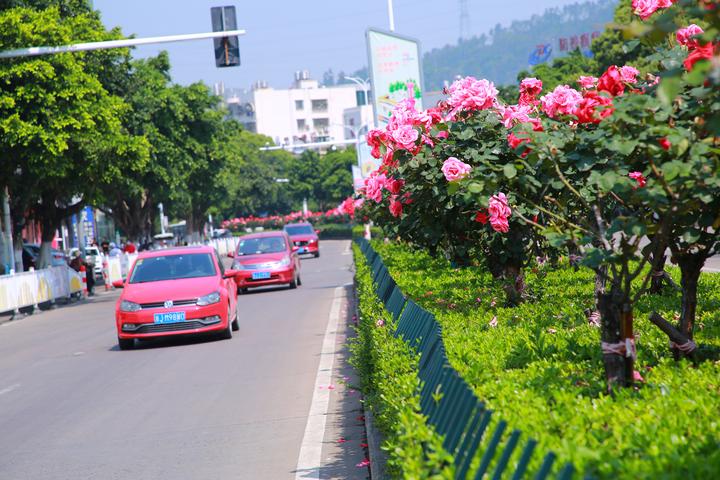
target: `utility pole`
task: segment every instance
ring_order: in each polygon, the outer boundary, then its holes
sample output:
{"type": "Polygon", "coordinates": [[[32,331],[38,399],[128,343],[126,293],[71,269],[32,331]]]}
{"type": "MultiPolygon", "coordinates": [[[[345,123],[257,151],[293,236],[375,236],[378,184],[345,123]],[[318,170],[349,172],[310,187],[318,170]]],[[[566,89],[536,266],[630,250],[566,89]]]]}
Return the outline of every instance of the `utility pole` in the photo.
{"type": "Polygon", "coordinates": [[[391,32],[394,32],[395,30],[394,15],[393,2],[392,0],[388,0],[388,8],[389,24],[389,28],[391,32]]]}
{"type": "Polygon", "coordinates": [[[3,212],[5,231],[4,229],[5,239],[5,245],[7,253],[6,260],[10,271],[5,273],[15,273],[15,264],[13,240],[12,224],[9,201],[9,191],[7,185],[2,193],[3,197],[3,212]]]}

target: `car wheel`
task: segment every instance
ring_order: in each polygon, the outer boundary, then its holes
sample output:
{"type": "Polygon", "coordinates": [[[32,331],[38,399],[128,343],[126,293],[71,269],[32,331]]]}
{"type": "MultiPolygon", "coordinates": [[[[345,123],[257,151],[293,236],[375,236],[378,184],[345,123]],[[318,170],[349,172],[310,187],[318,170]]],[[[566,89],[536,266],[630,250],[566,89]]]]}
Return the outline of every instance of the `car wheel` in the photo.
{"type": "Polygon", "coordinates": [[[315,253],[314,256],[315,258],[319,258],[320,257],[320,253],[319,251],[315,253]]]}
{"type": "Polygon", "coordinates": [[[298,277],[296,274],[293,279],[289,284],[289,288],[292,289],[296,289],[298,284],[298,277]]]}
{"type": "Polygon", "coordinates": [[[237,291],[242,294],[247,294],[249,290],[248,288],[242,288],[237,291]]]}
{"type": "Polygon", "coordinates": [[[232,331],[238,331],[239,329],[239,322],[238,317],[239,315],[237,311],[237,305],[236,307],[236,314],[234,320],[233,320],[231,325],[232,327],[232,331]]]}
{"type": "Polygon", "coordinates": [[[220,335],[221,339],[231,339],[232,337],[232,332],[233,330],[232,325],[232,321],[230,321],[230,309],[228,305],[228,312],[227,316],[228,320],[228,324],[226,329],[224,329],[220,335]]]}
{"type": "Polygon", "coordinates": [[[134,339],[125,339],[118,337],[118,345],[120,350],[130,350],[134,348],[134,339]]]}
{"type": "Polygon", "coordinates": [[[300,286],[302,285],[302,282],[301,277],[298,273],[297,280],[297,285],[300,286]]]}

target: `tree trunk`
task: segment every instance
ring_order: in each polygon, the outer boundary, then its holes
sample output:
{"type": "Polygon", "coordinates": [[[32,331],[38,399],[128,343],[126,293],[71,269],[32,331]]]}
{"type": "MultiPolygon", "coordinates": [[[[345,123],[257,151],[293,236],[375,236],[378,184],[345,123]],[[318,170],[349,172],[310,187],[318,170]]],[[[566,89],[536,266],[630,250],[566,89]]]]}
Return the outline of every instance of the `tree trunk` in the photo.
{"type": "Polygon", "coordinates": [[[55,226],[56,222],[50,218],[45,218],[41,223],[41,245],[37,268],[40,269],[48,268],[51,264],[52,246],[52,242],[55,237],[55,233],[60,223],[59,220],[55,226]]]}
{"type": "Polygon", "coordinates": [[[631,386],[633,382],[634,361],[633,357],[623,353],[626,339],[633,339],[632,324],[632,306],[629,299],[622,292],[619,286],[613,285],[608,293],[600,293],[597,298],[597,307],[601,317],[601,341],[609,346],[603,348],[603,359],[605,367],[608,394],[612,394],[617,388],[631,386]],[[618,348],[618,352],[608,352],[614,345],[618,348]]]}
{"type": "Polygon", "coordinates": [[[522,302],[522,298],[525,288],[524,279],[521,266],[514,264],[506,264],[503,269],[503,275],[504,283],[503,288],[506,294],[506,301],[509,306],[516,306],[522,302]]]}
{"type": "MultiPolygon", "coordinates": [[[[676,256],[681,272],[681,280],[682,294],[681,307],[680,326],[679,331],[692,341],[696,316],[697,302],[697,291],[699,276],[707,258],[706,250],[697,253],[689,253],[681,254],[676,256]]],[[[673,353],[677,359],[681,356],[681,352],[677,349],[673,349],[673,353]]]]}
{"type": "Polygon", "coordinates": [[[665,276],[664,268],[667,257],[664,253],[660,255],[653,255],[651,263],[651,283],[648,292],[651,294],[659,294],[663,291],[665,276]]]}

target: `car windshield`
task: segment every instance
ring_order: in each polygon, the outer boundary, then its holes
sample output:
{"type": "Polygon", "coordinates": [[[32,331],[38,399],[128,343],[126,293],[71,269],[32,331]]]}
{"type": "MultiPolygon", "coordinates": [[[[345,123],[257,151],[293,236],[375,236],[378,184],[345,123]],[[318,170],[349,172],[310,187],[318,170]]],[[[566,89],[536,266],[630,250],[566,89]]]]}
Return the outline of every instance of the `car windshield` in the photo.
{"type": "Polygon", "coordinates": [[[174,254],[138,259],[137,261],[130,280],[131,284],[183,279],[214,276],[216,271],[212,256],[208,253],[184,253],[182,254],[174,254]]]}
{"type": "Polygon", "coordinates": [[[284,238],[280,236],[276,236],[272,237],[265,237],[244,239],[239,242],[238,249],[238,255],[249,255],[284,252],[286,249],[286,244],[284,238]]]}
{"type": "Polygon", "coordinates": [[[290,236],[297,235],[306,235],[313,234],[314,230],[311,225],[298,225],[296,226],[285,226],[285,230],[290,236]]]}

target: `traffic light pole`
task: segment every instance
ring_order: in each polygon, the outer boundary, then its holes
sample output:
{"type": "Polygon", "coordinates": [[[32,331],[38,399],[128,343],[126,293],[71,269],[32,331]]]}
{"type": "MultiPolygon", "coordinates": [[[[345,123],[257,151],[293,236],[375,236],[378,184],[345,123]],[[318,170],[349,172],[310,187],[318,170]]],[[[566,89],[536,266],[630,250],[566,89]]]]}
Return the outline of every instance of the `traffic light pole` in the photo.
{"type": "Polygon", "coordinates": [[[0,52],[0,59],[5,58],[10,58],[34,56],[71,52],[86,51],[130,47],[143,45],[187,41],[235,36],[241,36],[246,34],[246,30],[229,30],[224,31],[201,33],[142,38],[125,39],[99,42],[93,42],[73,44],[60,46],[45,46],[25,48],[4,51],[0,52]]]}

